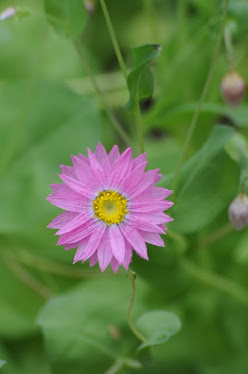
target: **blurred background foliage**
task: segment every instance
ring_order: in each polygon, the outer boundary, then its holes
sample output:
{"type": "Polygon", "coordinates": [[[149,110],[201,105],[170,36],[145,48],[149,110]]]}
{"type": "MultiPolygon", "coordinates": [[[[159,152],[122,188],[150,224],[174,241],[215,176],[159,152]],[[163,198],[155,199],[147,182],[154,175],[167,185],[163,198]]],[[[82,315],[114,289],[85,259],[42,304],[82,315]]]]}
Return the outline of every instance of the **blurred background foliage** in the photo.
{"type": "MultiPolygon", "coordinates": [[[[57,1],[29,0],[0,0],[0,12],[9,6],[19,7],[20,11],[16,17],[0,22],[0,285],[0,356],[3,374],[54,374],[105,373],[119,357],[128,357],[120,370],[122,374],[134,372],[182,374],[244,374],[248,372],[248,321],[247,317],[248,299],[248,229],[235,233],[228,224],[228,206],[240,191],[240,169],[236,160],[231,158],[225,147],[237,131],[247,140],[248,118],[247,98],[239,108],[231,109],[223,102],[220,91],[221,79],[229,69],[224,43],[218,57],[214,74],[179,180],[175,205],[169,213],[176,219],[170,226],[165,241],[166,247],[161,249],[149,246],[149,263],[135,257],[132,266],[137,273],[137,296],[133,312],[136,317],[146,310],[161,308],[177,313],[183,323],[180,332],[163,345],[136,353],[137,342],[127,327],[126,311],[130,294],[130,285],[124,270],[114,275],[110,270],[102,274],[97,266],[91,270],[87,264],[72,265],[73,253],[56,246],[56,239],[45,226],[60,211],[44,200],[50,191],[48,185],[55,182],[59,164],[70,164],[70,154],[85,153],[87,146],[94,147],[100,139],[109,151],[115,142],[124,150],[124,144],[113,128],[96,96],[90,80],[83,68],[72,40],[52,27],[53,19],[46,16],[57,1]]],[[[130,48],[149,43],[159,43],[162,48],[161,54],[151,65],[155,81],[154,97],[141,103],[145,129],[145,149],[148,154],[149,168],[160,168],[163,175],[161,186],[170,187],[187,129],[207,76],[219,28],[224,2],[213,0],[137,0],[115,1],[108,0],[107,4],[127,67],[132,68],[130,48]]],[[[80,11],[72,24],[72,32],[79,33],[84,57],[90,66],[109,105],[125,130],[135,139],[136,134],[133,116],[124,106],[130,96],[119,68],[99,3],[92,1],[94,10],[88,15],[85,7],[80,21],[80,11]]],[[[236,69],[247,82],[248,2],[243,0],[232,0],[229,5],[227,19],[232,25],[236,69]]]]}

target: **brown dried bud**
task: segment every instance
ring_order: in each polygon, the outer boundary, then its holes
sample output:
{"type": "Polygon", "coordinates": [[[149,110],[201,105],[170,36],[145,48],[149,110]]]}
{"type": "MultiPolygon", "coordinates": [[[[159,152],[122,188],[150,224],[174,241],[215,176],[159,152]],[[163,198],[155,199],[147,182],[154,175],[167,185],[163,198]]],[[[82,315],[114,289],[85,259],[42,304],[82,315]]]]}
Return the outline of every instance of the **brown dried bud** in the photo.
{"type": "Polygon", "coordinates": [[[221,90],[224,101],[231,106],[235,107],[239,105],[242,101],[244,97],[246,89],[244,80],[237,72],[233,71],[228,73],[223,77],[221,85],[221,90]]]}
{"type": "Polygon", "coordinates": [[[233,200],[229,207],[229,218],[234,228],[238,231],[245,227],[248,223],[248,198],[246,195],[242,194],[233,200]]]}

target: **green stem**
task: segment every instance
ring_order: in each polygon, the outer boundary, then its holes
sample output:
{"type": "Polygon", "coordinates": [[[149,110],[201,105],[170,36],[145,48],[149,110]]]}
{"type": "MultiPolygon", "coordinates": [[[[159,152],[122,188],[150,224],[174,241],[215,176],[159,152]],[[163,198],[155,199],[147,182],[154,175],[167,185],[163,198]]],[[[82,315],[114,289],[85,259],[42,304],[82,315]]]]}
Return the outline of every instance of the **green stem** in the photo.
{"type": "Polygon", "coordinates": [[[49,299],[53,296],[52,292],[48,289],[40,282],[35,278],[20,265],[13,255],[7,253],[4,257],[6,263],[12,273],[27,287],[31,289],[36,293],[45,299],[49,299]]]}
{"type": "Polygon", "coordinates": [[[150,27],[150,32],[152,40],[152,42],[158,42],[159,38],[158,34],[158,30],[156,21],[157,19],[155,9],[154,2],[150,0],[143,0],[145,15],[147,19],[147,21],[150,27]]]}
{"type": "Polygon", "coordinates": [[[122,359],[118,359],[105,373],[106,374],[115,374],[119,372],[125,365],[122,359]]]}
{"type": "Polygon", "coordinates": [[[140,153],[144,153],[144,138],[143,123],[140,108],[139,102],[137,101],[136,101],[134,109],[134,114],[137,127],[137,134],[140,151],[140,153]]]}
{"type": "Polygon", "coordinates": [[[181,235],[176,232],[175,232],[170,229],[169,228],[166,232],[166,235],[177,243],[177,247],[180,249],[180,253],[184,253],[187,249],[188,247],[188,243],[185,237],[181,235]]]}
{"type": "Polygon", "coordinates": [[[198,105],[188,129],[185,140],[183,145],[181,154],[178,163],[176,167],[175,174],[173,182],[173,190],[176,190],[177,183],[181,168],[188,150],[189,145],[191,141],[202,107],[211,81],[213,76],[214,71],[217,58],[221,44],[222,39],[224,31],[225,20],[228,6],[229,0],[225,0],[225,2],[223,14],[219,33],[217,39],[212,60],[206,81],[205,82],[200,98],[198,105]]]}
{"type": "Polygon", "coordinates": [[[127,146],[130,142],[129,138],[126,133],[122,128],[119,123],[114,116],[106,101],[104,96],[98,85],[94,75],[91,70],[81,50],[81,46],[79,41],[75,41],[74,44],[80,58],[82,64],[85,71],[89,77],[97,95],[99,99],[104,107],[107,114],[113,126],[120,136],[127,146]]]}
{"type": "Polygon", "coordinates": [[[208,235],[207,237],[202,239],[199,244],[199,249],[201,249],[207,247],[211,244],[219,240],[224,237],[230,233],[234,230],[232,225],[229,223],[228,223],[216,231],[212,234],[208,235]]]}
{"type": "Polygon", "coordinates": [[[141,342],[145,342],[146,340],[144,336],[135,328],[131,317],[131,311],[133,306],[135,295],[136,287],[135,280],[136,274],[132,271],[129,268],[128,270],[128,274],[131,280],[132,286],[132,292],[130,302],[128,307],[127,316],[128,326],[129,324],[130,329],[133,333],[141,342]]]}
{"type": "Polygon", "coordinates": [[[105,19],[108,29],[114,48],[116,55],[117,58],[124,77],[127,82],[127,70],[121,53],[117,39],[115,33],[111,20],[108,10],[105,3],[105,0],[100,0],[100,2],[105,19]]]}
{"type": "Polygon", "coordinates": [[[232,43],[230,28],[226,27],[225,26],[224,33],[224,38],[227,55],[228,63],[230,71],[234,69],[234,59],[232,43]]]}
{"type": "Polygon", "coordinates": [[[248,307],[248,293],[241,286],[230,280],[219,275],[201,268],[197,266],[186,260],[184,260],[183,263],[184,269],[192,276],[200,281],[217,289],[227,294],[240,302],[248,307]]]}

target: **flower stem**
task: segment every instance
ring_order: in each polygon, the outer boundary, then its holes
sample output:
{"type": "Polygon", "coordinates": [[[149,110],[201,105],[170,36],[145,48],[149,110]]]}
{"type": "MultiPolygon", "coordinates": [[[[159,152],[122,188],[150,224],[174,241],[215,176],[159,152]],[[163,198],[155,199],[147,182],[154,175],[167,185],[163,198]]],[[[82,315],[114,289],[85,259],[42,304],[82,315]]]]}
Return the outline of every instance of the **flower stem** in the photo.
{"type": "Polygon", "coordinates": [[[199,244],[199,249],[201,249],[208,246],[213,243],[229,234],[230,233],[234,230],[232,225],[229,223],[223,226],[212,234],[208,235],[207,237],[202,239],[199,244]]]}
{"type": "Polygon", "coordinates": [[[94,75],[91,70],[82,52],[80,42],[75,40],[74,44],[81,61],[82,64],[85,71],[89,77],[97,95],[99,99],[104,107],[107,114],[113,126],[120,136],[125,143],[126,145],[130,144],[130,140],[128,136],[124,130],[122,128],[119,123],[116,119],[108,105],[103,94],[98,85],[94,75]]]}
{"type": "Polygon", "coordinates": [[[105,19],[108,29],[113,45],[116,55],[117,58],[125,80],[127,80],[127,70],[121,53],[117,39],[115,33],[111,20],[108,10],[105,3],[105,0],[100,0],[100,2],[105,19]]]}
{"type": "Polygon", "coordinates": [[[178,163],[176,167],[173,183],[173,190],[175,190],[177,185],[179,174],[189,146],[191,140],[201,111],[210,83],[212,79],[218,54],[220,48],[223,35],[226,16],[229,0],[225,0],[225,2],[223,14],[219,33],[217,39],[214,51],[212,60],[206,81],[205,82],[200,98],[198,105],[188,129],[182,149],[182,151],[178,163]]]}
{"type": "Polygon", "coordinates": [[[241,286],[230,280],[226,278],[207,270],[200,268],[197,266],[186,260],[184,260],[183,263],[184,269],[192,276],[200,281],[213,287],[227,294],[240,302],[248,307],[248,293],[241,286]]]}
{"type": "Polygon", "coordinates": [[[141,114],[140,107],[138,100],[137,100],[135,104],[134,111],[135,119],[137,127],[137,133],[138,141],[140,152],[140,153],[144,153],[144,138],[143,123],[141,114]]]}
{"type": "Polygon", "coordinates": [[[132,292],[130,302],[128,307],[127,316],[128,326],[129,324],[130,329],[133,333],[141,342],[145,342],[146,340],[146,339],[134,326],[131,316],[131,311],[133,306],[135,295],[136,287],[135,280],[136,276],[135,272],[131,271],[132,270],[128,269],[128,274],[131,280],[132,286],[132,292]]]}
{"type": "Polygon", "coordinates": [[[224,33],[224,38],[226,50],[229,67],[230,70],[233,70],[234,68],[234,59],[232,43],[231,33],[230,28],[226,27],[225,26],[224,33]]]}

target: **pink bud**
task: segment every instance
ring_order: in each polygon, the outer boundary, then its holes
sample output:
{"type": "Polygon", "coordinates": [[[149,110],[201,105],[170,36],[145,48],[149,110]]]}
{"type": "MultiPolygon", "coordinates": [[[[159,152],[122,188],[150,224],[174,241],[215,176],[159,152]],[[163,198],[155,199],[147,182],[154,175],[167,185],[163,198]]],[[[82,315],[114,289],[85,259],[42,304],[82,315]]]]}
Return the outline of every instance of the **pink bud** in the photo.
{"type": "Polygon", "coordinates": [[[90,15],[94,13],[96,7],[95,0],[84,0],[85,6],[87,10],[90,15]]]}
{"type": "Polygon", "coordinates": [[[9,7],[6,9],[1,13],[0,14],[0,20],[5,20],[9,18],[11,18],[16,15],[16,9],[12,7],[9,7]]]}
{"type": "Polygon", "coordinates": [[[233,71],[231,71],[224,76],[222,80],[221,86],[221,90],[224,101],[231,106],[235,107],[239,105],[242,101],[244,97],[246,89],[245,87],[245,83],[243,79],[237,72],[233,71]]]}
{"type": "Polygon", "coordinates": [[[246,195],[242,194],[233,200],[229,207],[229,218],[234,228],[238,231],[245,227],[248,223],[248,198],[246,195]]]}

